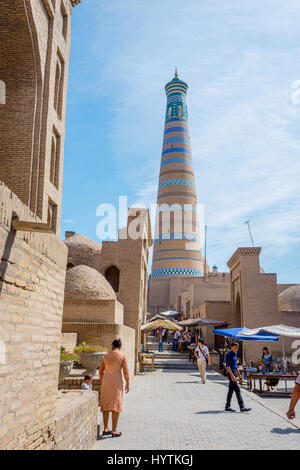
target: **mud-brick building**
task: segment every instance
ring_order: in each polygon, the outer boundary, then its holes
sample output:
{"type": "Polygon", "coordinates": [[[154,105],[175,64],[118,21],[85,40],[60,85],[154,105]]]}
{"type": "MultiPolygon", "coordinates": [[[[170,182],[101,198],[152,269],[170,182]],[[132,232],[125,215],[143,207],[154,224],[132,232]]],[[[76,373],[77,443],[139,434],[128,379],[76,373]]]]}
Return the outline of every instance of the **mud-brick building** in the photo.
{"type": "Polygon", "coordinates": [[[110,347],[111,341],[119,335],[122,339],[128,355],[131,373],[139,373],[139,367],[138,354],[141,342],[141,325],[146,321],[147,305],[147,281],[149,250],[152,244],[149,210],[137,208],[128,210],[127,226],[119,230],[118,241],[104,241],[101,245],[82,235],[71,232],[66,232],[65,244],[68,248],[67,275],[63,321],[63,333],[78,333],[78,339],[96,340],[106,347],[110,347]],[[76,277],[77,293],[72,288],[72,281],[76,277]],[[132,237],[132,227],[137,227],[137,237],[132,237]]]}
{"type": "Polygon", "coordinates": [[[0,449],[53,449],[59,364],[59,353],[67,253],[64,243],[59,239],[62,190],[66,100],[71,30],[71,18],[73,7],[80,2],[73,0],[1,0],[0,5],[0,40],[1,46],[0,69],[1,91],[0,118],[0,384],[0,449]]]}

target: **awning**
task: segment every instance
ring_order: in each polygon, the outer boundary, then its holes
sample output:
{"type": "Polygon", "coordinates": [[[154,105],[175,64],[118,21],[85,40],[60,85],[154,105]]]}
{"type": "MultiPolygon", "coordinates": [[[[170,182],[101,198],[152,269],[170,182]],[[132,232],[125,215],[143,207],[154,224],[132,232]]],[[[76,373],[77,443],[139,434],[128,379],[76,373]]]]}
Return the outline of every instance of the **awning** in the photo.
{"type": "Polygon", "coordinates": [[[141,331],[147,331],[156,329],[161,328],[176,331],[181,331],[182,327],[175,323],[168,320],[157,319],[157,320],[150,322],[147,323],[143,325],[142,324],[141,331]]]}
{"type": "Polygon", "coordinates": [[[189,319],[180,321],[179,320],[178,325],[189,327],[187,326],[203,326],[201,327],[210,326],[218,326],[225,325],[228,323],[225,321],[221,321],[212,319],[202,318],[192,318],[194,319],[189,319]]]}
{"type": "Polygon", "coordinates": [[[282,324],[278,325],[270,326],[266,326],[254,329],[248,329],[241,334],[244,336],[251,336],[256,335],[259,333],[269,333],[280,336],[293,337],[300,337],[300,329],[290,326],[282,324]]]}
{"type": "Polygon", "coordinates": [[[234,339],[238,341],[279,341],[279,337],[274,334],[270,332],[262,332],[258,330],[257,334],[246,336],[246,331],[252,331],[247,328],[229,328],[227,329],[217,329],[213,330],[213,333],[234,339]]]}
{"type": "Polygon", "coordinates": [[[180,312],[175,311],[171,310],[168,311],[160,312],[160,315],[167,316],[173,316],[180,315],[180,312]]]}

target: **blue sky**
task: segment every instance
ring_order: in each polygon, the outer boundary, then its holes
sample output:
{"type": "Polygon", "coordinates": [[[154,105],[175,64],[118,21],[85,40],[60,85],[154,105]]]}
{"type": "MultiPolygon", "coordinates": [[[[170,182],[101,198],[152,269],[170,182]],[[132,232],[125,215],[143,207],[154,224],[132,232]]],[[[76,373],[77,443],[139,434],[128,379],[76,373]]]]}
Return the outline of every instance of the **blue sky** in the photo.
{"type": "Polygon", "coordinates": [[[147,206],[156,201],[165,108],[164,84],[172,78],[177,65],[180,77],[189,84],[188,103],[190,131],[199,202],[205,206],[205,222],[208,227],[207,254],[209,264],[227,271],[226,262],[238,246],[250,246],[249,235],[244,220],[250,219],[255,246],[262,246],[261,264],[267,272],[277,272],[279,282],[300,282],[300,193],[299,188],[300,166],[299,92],[300,68],[300,43],[299,39],[300,7],[298,1],[216,0],[163,0],[159,1],[131,0],[116,0],[109,2],[98,0],[85,0],[73,10],[71,58],[70,62],[65,155],[62,230],[73,230],[97,241],[96,230],[97,223],[96,208],[101,203],[117,204],[119,195],[127,195],[129,204],[140,202],[147,206]]]}

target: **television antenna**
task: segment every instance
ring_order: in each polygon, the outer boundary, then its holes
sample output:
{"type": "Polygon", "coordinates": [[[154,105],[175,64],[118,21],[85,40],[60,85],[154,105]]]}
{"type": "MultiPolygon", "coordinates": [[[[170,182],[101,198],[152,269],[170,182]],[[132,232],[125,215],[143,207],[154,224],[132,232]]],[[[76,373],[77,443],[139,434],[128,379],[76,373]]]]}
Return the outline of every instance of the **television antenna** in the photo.
{"type": "Polygon", "coordinates": [[[254,243],[253,238],[251,233],[250,224],[251,220],[250,219],[246,221],[245,220],[244,224],[247,224],[250,237],[252,244],[253,248],[255,246],[254,243]]]}

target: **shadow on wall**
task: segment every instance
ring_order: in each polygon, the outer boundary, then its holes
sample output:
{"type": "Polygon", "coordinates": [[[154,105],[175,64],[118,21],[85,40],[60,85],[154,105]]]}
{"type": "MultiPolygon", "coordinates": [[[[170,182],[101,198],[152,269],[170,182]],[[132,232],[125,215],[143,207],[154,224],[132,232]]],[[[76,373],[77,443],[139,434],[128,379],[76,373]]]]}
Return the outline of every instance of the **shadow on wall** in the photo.
{"type": "Polygon", "coordinates": [[[3,289],[3,284],[9,261],[12,247],[16,236],[16,230],[11,227],[5,245],[3,253],[1,257],[0,268],[0,296],[3,289]]]}

